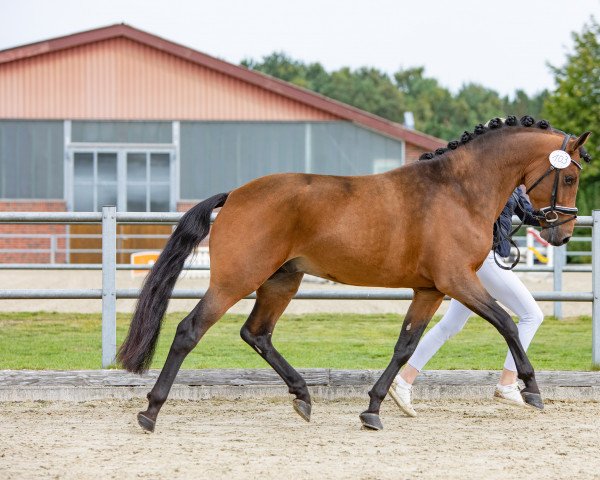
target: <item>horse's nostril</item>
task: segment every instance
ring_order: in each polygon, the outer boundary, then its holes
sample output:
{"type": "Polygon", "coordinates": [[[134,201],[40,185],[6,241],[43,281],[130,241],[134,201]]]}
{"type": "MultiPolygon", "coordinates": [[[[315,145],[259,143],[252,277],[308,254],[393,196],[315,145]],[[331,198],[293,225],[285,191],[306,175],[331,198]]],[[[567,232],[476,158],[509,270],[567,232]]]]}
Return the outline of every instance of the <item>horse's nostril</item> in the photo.
{"type": "Polygon", "coordinates": [[[566,244],[569,240],[570,240],[571,236],[569,236],[565,237],[562,241],[562,245],[566,244]]]}

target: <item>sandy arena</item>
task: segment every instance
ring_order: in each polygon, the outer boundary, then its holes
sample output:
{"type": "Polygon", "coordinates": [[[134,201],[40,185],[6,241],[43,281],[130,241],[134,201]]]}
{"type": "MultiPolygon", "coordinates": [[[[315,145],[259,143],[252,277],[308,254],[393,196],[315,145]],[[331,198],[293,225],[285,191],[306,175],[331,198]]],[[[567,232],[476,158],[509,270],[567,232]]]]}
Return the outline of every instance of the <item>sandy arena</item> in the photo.
{"type": "Polygon", "coordinates": [[[548,402],[544,412],[513,408],[489,401],[459,401],[415,402],[420,415],[417,419],[401,416],[392,401],[386,400],[382,407],[383,432],[361,430],[358,415],[366,407],[366,401],[332,401],[314,403],[312,423],[305,423],[294,412],[288,400],[203,401],[199,402],[169,401],[161,413],[155,434],[144,434],[134,420],[142,401],[48,402],[0,403],[0,476],[4,479],[126,479],[130,478],[157,479],[197,478],[202,479],[289,479],[308,478],[331,479],[415,479],[600,478],[600,457],[598,453],[598,432],[600,428],[600,402],[548,402]]]}
{"type": "MultiPolygon", "coordinates": [[[[414,420],[401,415],[392,401],[386,400],[382,407],[383,432],[361,431],[358,415],[366,408],[368,399],[361,400],[315,402],[311,423],[305,423],[295,414],[289,400],[242,399],[238,400],[168,401],[160,415],[155,434],[143,434],[134,417],[144,405],[144,400],[74,402],[0,402],[0,479],[255,479],[507,479],[511,478],[600,479],[599,433],[600,429],[600,402],[547,402],[545,412],[516,409],[490,401],[441,400],[415,403],[420,416],[414,420]]],[[[14,272],[0,276],[0,288],[101,288],[101,272],[14,272]]],[[[300,314],[311,312],[405,313],[409,301],[301,301],[293,301],[286,312],[300,314]]],[[[100,301],[80,300],[35,300],[35,310],[100,312],[100,301]]],[[[568,273],[562,278],[566,291],[591,291],[591,274],[568,273]]],[[[531,291],[552,291],[551,274],[528,273],[519,275],[531,291]]],[[[564,303],[564,316],[591,314],[591,303],[564,303]]],[[[2,311],[32,311],[32,301],[7,300],[0,304],[2,311]]],[[[142,281],[120,271],[117,280],[118,288],[137,288],[142,281]]],[[[183,278],[177,288],[206,288],[207,279],[183,278]]],[[[171,302],[170,311],[189,311],[196,301],[178,300],[171,302]]],[[[254,301],[242,301],[229,311],[248,313],[254,301]]],[[[131,312],[135,301],[118,301],[118,311],[131,312]]],[[[301,288],[315,289],[348,287],[308,283],[301,288]]],[[[552,314],[551,302],[540,302],[545,314],[552,314]]]]}

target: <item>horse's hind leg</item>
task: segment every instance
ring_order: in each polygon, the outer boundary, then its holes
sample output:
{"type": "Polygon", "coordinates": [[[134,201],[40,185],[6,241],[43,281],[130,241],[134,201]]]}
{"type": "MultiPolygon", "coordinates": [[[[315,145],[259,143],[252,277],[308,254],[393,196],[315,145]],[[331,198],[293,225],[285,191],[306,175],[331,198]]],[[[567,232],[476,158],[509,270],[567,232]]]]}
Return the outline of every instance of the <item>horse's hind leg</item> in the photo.
{"type": "Polygon", "coordinates": [[[290,273],[279,271],[263,284],[257,291],[257,299],[254,307],[249,317],[241,329],[241,336],[281,377],[289,387],[289,392],[296,396],[293,403],[295,411],[306,421],[310,421],[311,407],[311,400],[305,380],[301,376],[272,345],[272,333],[276,323],[298,289],[303,275],[302,273],[290,273]]]}
{"type": "Polygon", "coordinates": [[[383,426],[379,417],[380,406],[401,366],[408,360],[416,348],[419,340],[429,322],[443,300],[444,295],[436,289],[428,290],[415,290],[414,297],[403,323],[399,338],[395,346],[392,358],[388,366],[373,387],[369,392],[370,400],[369,408],[359,416],[364,427],[375,430],[381,430],[383,426]]]}
{"type": "Polygon", "coordinates": [[[153,431],[158,413],[166,400],[180,367],[188,353],[194,348],[209,328],[220,319],[230,306],[234,304],[238,299],[229,296],[217,295],[209,288],[204,297],[196,306],[189,315],[184,318],[179,324],[164,366],[154,386],[147,396],[149,403],[147,410],[138,414],[138,424],[147,431],[153,431]]]}

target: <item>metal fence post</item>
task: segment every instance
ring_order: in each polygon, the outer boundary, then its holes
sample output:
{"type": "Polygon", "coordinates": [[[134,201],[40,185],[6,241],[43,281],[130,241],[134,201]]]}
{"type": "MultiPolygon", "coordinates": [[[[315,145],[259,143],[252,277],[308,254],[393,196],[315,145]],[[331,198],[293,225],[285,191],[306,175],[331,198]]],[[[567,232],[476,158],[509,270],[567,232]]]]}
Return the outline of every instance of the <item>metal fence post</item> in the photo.
{"type": "Polygon", "coordinates": [[[57,239],[55,235],[51,235],[50,240],[50,263],[55,265],[56,261],[57,240],[57,239]]]}
{"type": "Polygon", "coordinates": [[[102,368],[106,368],[114,363],[116,358],[116,206],[103,206],[102,209],[102,368]]]}
{"type": "MultiPolygon", "coordinates": [[[[558,292],[562,292],[562,272],[564,267],[566,263],[566,245],[558,247],[553,247],[554,251],[554,255],[553,258],[554,262],[553,267],[553,287],[554,291],[558,292]]],[[[562,321],[562,302],[556,301],[554,303],[554,317],[562,321]]]]}
{"type": "Polygon", "coordinates": [[[600,366],[600,280],[598,276],[600,272],[600,210],[594,210],[592,213],[593,224],[592,231],[592,286],[593,290],[592,341],[592,364],[595,366],[600,366]]]}

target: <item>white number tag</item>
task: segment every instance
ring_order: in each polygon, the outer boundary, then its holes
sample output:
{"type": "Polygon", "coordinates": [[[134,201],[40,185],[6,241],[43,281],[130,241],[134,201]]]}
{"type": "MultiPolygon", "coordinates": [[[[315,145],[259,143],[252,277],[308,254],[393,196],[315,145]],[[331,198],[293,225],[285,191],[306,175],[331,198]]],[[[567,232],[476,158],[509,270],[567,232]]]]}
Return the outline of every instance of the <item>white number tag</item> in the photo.
{"type": "Polygon", "coordinates": [[[563,169],[569,166],[571,162],[571,158],[569,154],[562,150],[556,150],[550,153],[549,158],[551,165],[558,169],[563,169]]]}

